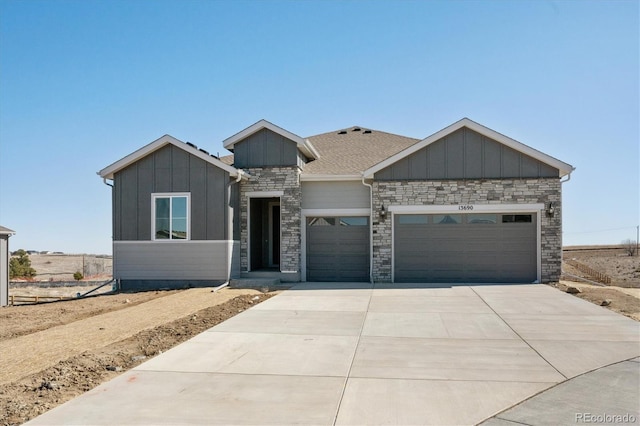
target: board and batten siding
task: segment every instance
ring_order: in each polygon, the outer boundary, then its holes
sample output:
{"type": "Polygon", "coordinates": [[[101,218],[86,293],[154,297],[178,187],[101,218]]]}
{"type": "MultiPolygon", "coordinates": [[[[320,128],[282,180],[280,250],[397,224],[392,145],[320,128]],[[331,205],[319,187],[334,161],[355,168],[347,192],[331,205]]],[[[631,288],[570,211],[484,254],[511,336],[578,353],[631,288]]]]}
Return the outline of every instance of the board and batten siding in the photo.
{"type": "Polygon", "coordinates": [[[305,159],[299,153],[296,143],[268,129],[262,129],[234,145],[234,167],[241,168],[268,167],[293,166],[297,165],[302,168],[305,159]]]}
{"type": "Polygon", "coordinates": [[[302,209],[333,209],[370,208],[370,190],[359,181],[333,181],[329,182],[302,182],[302,209]]]}
{"type": "Polygon", "coordinates": [[[412,154],[400,160],[375,174],[375,180],[428,180],[451,179],[488,179],[511,178],[536,178],[559,177],[559,170],[480,134],[468,128],[464,127],[412,154]]]}
{"type": "Polygon", "coordinates": [[[166,241],[156,242],[135,242],[131,241],[121,242],[115,241],[113,245],[114,267],[113,275],[115,279],[126,280],[178,280],[182,281],[195,280],[221,280],[225,281],[240,274],[239,249],[239,241],[188,241],[170,242],[166,241]]]}
{"type": "Polygon", "coordinates": [[[152,239],[152,208],[151,195],[155,193],[190,192],[190,218],[191,240],[230,240],[228,225],[230,219],[229,215],[233,214],[233,205],[237,203],[238,191],[231,190],[231,200],[228,195],[230,180],[229,173],[173,145],[168,145],[143,158],[115,174],[113,196],[113,241],[148,241],[152,239]]]}

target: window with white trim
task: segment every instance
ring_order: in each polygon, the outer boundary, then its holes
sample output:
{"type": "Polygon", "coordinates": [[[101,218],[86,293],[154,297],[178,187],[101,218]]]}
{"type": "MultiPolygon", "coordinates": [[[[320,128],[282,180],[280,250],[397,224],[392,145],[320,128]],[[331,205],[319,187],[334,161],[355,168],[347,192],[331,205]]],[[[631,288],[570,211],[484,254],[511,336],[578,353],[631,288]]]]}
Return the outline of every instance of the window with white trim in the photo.
{"type": "Polygon", "coordinates": [[[152,209],[153,221],[152,238],[157,241],[164,240],[188,240],[190,236],[190,198],[188,193],[173,193],[169,194],[163,193],[161,194],[152,194],[152,209]]]}

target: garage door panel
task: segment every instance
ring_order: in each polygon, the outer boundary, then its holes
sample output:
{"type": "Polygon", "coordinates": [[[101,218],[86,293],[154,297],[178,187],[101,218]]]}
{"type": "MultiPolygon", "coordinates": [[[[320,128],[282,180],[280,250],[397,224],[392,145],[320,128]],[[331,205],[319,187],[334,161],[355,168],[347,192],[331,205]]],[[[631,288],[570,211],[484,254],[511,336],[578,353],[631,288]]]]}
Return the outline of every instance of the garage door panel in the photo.
{"type": "Polygon", "coordinates": [[[330,220],[320,220],[316,218],[307,218],[306,271],[307,281],[369,281],[369,229],[367,216],[358,218],[327,218],[330,220]],[[322,224],[322,226],[310,226],[310,224],[322,224]]]}
{"type": "Polygon", "coordinates": [[[481,215],[466,215],[455,215],[460,224],[443,224],[435,222],[442,219],[443,215],[421,215],[428,218],[427,223],[417,224],[415,219],[407,218],[401,221],[401,215],[397,215],[394,224],[394,277],[396,282],[533,282],[537,276],[537,232],[535,214],[531,214],[531,222],[518,223],[512,221],[503,223],[501,214],[481,215]]]}

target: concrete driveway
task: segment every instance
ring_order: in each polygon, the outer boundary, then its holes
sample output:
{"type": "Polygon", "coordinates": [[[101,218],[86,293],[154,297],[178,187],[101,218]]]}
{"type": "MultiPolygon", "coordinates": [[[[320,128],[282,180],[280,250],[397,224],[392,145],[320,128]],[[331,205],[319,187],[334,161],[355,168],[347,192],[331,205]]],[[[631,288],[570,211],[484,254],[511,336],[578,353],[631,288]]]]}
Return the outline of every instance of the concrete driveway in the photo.
{"type": "MultiPolygon", "coordinates": [[[[532,396],[591,370],[640,356],[640,323],[544,285],[501,285],[424,287],[339,283],[304,283],[252,308],[103,385],[33,420],[30,424],[100,425],[123,424],[306,424],[329,425],[398,424],[477,424],[532,396]]],[[[556,418],[557,423],[575,423],[575,413],[571,412],[566,422],[556,418]]]]}

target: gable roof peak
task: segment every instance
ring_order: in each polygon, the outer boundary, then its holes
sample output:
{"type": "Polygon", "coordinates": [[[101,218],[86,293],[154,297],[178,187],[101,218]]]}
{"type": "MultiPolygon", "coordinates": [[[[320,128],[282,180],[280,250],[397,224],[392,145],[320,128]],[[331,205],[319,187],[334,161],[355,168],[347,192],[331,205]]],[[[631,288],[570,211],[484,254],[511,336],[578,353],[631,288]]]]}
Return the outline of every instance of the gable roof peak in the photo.
{"type": "Polygon", "coordinates": [[[576,169],[574,167],[542,152],[476,122],[466,117],[465,117],[431,135],[411,146],[368,169],[362,174],[370,179],[377,172],[427,146],[439,140],[464,127],[465,127],[535,159],[547,164],[559,170],[559,177],[564,177],[576,169]]]}
{"type": "Polygon", "coordinates": [[[296,143],[299,150],[309,159],[315,159],[319,158],[319,154],[313,146],[308,140],[301,137],[264,119],[262,119],[241,131],[231,136],[223,141],[223,147],[233,152],[235,144],[241,141],[263,129],[267,129],[288,139],[296,143]]]}
{"type": "Polygon", "coordinates": [[[217,156],[210,154],[205,149],[200,149],[194,144],[190,142],[184,142],[168,134],[166,134],[161,137],[108,166],[96,173],[104,179],[113,179],[115,173],[127,167],[135,162],[167,145],[173,145],[191,154],[228,172],[231,176],[235,177],[239,174],[244,174],[243,172],[221,161],[217,156]]]}

